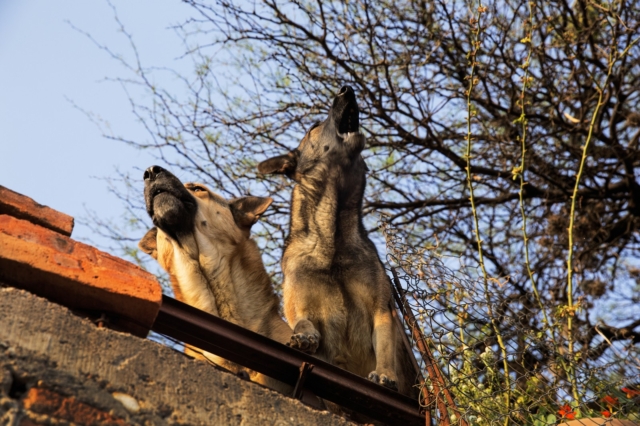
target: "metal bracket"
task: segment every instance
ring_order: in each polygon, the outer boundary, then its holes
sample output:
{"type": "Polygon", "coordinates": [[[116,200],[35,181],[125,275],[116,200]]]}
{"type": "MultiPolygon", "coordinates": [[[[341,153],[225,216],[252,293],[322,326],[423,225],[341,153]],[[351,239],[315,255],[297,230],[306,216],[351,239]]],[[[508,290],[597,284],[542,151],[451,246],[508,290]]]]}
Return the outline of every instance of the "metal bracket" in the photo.
{"type": "Polygon", "coordinates": [[[302,396],[303,387],[305,382],[308,375],[314,367],[314,365],[306,362],[302,362],[300,369],[300,373],[293,392],[293,398],[300,400],[302,396]]]}

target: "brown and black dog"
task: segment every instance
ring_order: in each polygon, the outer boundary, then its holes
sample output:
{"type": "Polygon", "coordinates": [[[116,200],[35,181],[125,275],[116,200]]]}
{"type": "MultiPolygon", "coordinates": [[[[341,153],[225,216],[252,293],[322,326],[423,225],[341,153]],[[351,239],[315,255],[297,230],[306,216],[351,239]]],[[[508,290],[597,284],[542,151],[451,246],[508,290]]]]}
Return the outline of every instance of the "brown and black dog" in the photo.
{"type": "Polygon", "coordinates": [[[326,120],[313,126],[306,134],[297,148],[286,154],[259,163],[258,170],[265,174],[284,174],[295,181],[291,204],[290,230],[282,258],[284,305],[285,316],[294,330],[289,344],[345,369],[416,398],[415,374],[409,353],[402,344],[401,332],[393,319],[391,285],[373,242],[369,238],[362,222],[362,207],[367,168],[361,155],[366,139],[359,131],[359,112],[354,91],[349,87],[343,87],[335,99],[326,120]]]}
{"type": "MultiPolygon", "coordinates": [[[[149,230],[139,243],[141,249],[155,258],[169,275],[176,298],[188,304],[282,343],[289,342],[292,331],[279,314],[279,299],[273,289],[270,278],[265,270],[258,247],[250,237],[250,229],[272,202],[272,198],[244,197],[228,201],[198,183],[183,183],[170,172],[158,166],[152,166],[144,172],[146,209],[156,227],[149,230]]],[[[198,358],[203,358],[237,373],[245,370],[252,380],[285,393],[291,392],[291,387],[268,377],[246,369],[212,354],[188,347],[185,352],[198,358]]]]}

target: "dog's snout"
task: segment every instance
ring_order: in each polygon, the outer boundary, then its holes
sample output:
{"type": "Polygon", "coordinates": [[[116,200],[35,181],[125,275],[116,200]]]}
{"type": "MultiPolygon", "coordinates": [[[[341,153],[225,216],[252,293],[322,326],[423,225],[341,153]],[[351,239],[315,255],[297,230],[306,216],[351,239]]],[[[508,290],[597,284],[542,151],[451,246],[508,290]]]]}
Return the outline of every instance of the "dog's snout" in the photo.
{"type": "Polygon", "coordinates": [[[154,165],[145,170],[144,175],[144,180],[154,180],[157,176],[158,175],[164,171],[164,169],[158,166],[154,165]]]}
{"type": "Polygon", "coordinates": [[[349,86],[343,86],[340,90],[338,94],[338,96],[341,96],[349,93],[353,93],[353,89],[349,86]]]}

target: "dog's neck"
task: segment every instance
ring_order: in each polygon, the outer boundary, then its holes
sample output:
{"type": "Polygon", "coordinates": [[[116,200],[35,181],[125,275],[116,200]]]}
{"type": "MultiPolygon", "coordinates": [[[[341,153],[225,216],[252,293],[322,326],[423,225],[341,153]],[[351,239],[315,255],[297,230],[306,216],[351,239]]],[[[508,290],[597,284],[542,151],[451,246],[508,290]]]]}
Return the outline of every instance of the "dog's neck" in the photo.
{"type": "Polygon", "coordinates": [[[278,300],[272,289],[269,276],[264,268],[257,245],[250,239],[246,239],[236,244],[226,246],[221,250],[218,244],[213,244],[207,236],[197,231],[181,240],[181,247],[174,241],[174,255],[172,271],[172,282],[176,288],[174,292],[182,297],[184,302],[234,323],[258,332],[264,311],[241,312],[242,305],[238,301],[261,297],[269,302],[265,309],[278,309],[278,300]]]}
{"type": "Polygon", "coordinates": [[[211,314],[219,316],[219,313],[215,296],[209,283],[209,279],[203,271],[200,264],[196,239],[194,235],[191,234],[183,236],[179,244],[174,240],[168,239],[164,240],[174,248],[166,253],[171,253],[171,257],[163,260],[164,268],[169,272],[176,296],[186,303],[211,314]]]}
{"type": "Polygon", "coordinates": [[[359,155],[346,167],[339,167],[329,164],[318,164],[312,170],[305,174],[294,188],[292,198],[292,211],[290,225],[290,240],[304,238],[305,241],[314,241],[315,258],[321,257],[326,259],[328,264],[342,244],[349,240],[362,238],[364,233],[361,210],[366,180],[365,175],[366,167],[363,158],[359,155]]]}

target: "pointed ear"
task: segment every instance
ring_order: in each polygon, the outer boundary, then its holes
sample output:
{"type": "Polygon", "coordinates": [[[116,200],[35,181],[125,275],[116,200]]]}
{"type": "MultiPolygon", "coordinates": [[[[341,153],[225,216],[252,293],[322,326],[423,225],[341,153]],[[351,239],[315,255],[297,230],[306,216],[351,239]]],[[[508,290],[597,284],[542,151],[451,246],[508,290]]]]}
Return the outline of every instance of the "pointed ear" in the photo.
{"type": "Polygon", "coordinates": [[[235,221],[238,226],[248,229],[250,229],[252,225],[256,223],[262,214],[263,214],[273,201],[273,199],[269,197],[260,197],[248,196],[235,199],[230,202],[230,208],[235,221]]]}
{"type": "Polygon", "coordinates": [[[150,255],[157,260],[157,228],[153,227],[146,233],[138,243],[138,247],[144,252],[150,255]]]}
{"type": "Polygon", "coordinates": [[[271,158],[264,161],[259,164],[258,167],[259,172],[263,174],[282,174],[291,175],[295,170],[297,166],[297,162],[298,158],[297,151],[292,151],[287,154],[271,158]]]}

